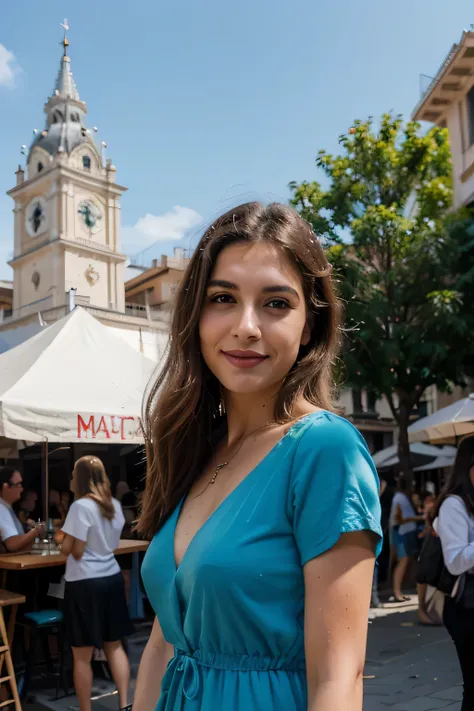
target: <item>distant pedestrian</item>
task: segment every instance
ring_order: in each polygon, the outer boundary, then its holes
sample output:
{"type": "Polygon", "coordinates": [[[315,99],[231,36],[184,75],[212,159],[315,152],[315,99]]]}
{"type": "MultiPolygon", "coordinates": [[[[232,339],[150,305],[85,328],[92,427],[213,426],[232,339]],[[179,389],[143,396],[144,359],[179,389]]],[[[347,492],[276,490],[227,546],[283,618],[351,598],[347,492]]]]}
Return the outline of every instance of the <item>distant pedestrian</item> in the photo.
{"type": "Polygon", "coordinates": [[[472,711],[474,707],[474,436],[461,441],[451,474],[433,511],[434,527],[441,541],[445,565],[452,575],[461,576],[458,597],[446,597],[444,609],[444,623],[455,645],[461,668],[464,686],[463,704],[460,711],[472,711]]]}
{"type": "Polygon", "coordinates": [[[398,489],[392,501],[390,520],[390,537],[391,545],[397,560],[393,575],[393,596],[389,601],[394,602],[403,602],[409,599],[402,592],[402,586],[410,561],[417,558],[420,547],[417,531],[418,522],[422,520],[424,516],[417,514],[411,498],[412,491],[409,481],[402,475],[398,482],[398,489]]]}
{"type": "Polygon", "coordinates": [[[74,684],[81,711],[90,711],[93,675],[91,665],[94,649],[104,650],[118,691],[121,708],[126,708],[130,673],[128,659],[121,641],[133,631],[127,607],[123,578],[114,555],[125,522],[119,502],[112,498],[109,480],[102,463],[97,457],[87,456],[76,461],[70,488],[75,493],[75,500],[70,508],[63,527],[62,551],[67,555],[65,599],[66,625],[73,653],[74,671],[74,684]]]}

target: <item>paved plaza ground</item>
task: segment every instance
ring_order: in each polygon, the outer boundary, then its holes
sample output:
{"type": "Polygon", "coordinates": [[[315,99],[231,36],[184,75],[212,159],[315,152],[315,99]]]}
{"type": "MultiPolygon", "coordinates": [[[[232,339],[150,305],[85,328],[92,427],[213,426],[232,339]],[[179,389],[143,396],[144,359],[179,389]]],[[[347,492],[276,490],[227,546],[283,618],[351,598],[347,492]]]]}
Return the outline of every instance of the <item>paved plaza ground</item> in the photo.
{"type": "Polygon", "coordinates": [[[437,709],[448,709],[452,711],[459,711],[462,692],[460,672],[453,645],[444,628],[418,626],[417,621],[415,597],[405,605],[387,605],[380,610],[370,611],[374,618],[369,626],[369,633],[364,688],[364,711],[429,711],[437,709]]]}
{"type": "MultiPolygon", "coordinates": [[[[452,643],[443,627],[422,627],[417,624],[415,597],[404,605],[386,605],[383,609],[371,611],[366,668],[364,711],[429,711],[437,709],[448,709],[452,711],[459,711],[462,690],[459,667],[452,643]]],[[[151,623],[141,623],[130,643],[129,653],[132,666],[132,675],[135,680],[141,654],[151,628],[151,623]]],[[[44,692],[36,698],[40,705],[56,711],[69,711],[78,709],[78,702],[74,695],[55,701],[51,701],[52,692],[44,692]]],[[[114,694],[103,696],[92,703],[94,711],[118,711],[118,697],[114,694]]],[[[112,684],[97,680],[93,693],[99,696],[112,691],[112,684]]],[[[219,709],[216,705],[216,711],[226,711],[219,709]]],[[[133,696],[134,680],[131,691],[133,696]]]]}

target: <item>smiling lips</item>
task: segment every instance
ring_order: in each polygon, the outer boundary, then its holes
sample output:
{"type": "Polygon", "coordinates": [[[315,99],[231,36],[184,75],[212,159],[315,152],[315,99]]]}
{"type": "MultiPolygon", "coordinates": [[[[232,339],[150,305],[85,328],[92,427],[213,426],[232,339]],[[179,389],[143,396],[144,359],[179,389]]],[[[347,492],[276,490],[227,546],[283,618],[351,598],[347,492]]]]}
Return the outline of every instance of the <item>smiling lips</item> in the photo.
{"type": "Polygon", "coordinates": [[[222,351],[222,353],[227,360],[233,365],[238,368],[253,368],[259,365],[268,358],[268,356],[249,350],[233,350],[231,351],[222,351]]]}

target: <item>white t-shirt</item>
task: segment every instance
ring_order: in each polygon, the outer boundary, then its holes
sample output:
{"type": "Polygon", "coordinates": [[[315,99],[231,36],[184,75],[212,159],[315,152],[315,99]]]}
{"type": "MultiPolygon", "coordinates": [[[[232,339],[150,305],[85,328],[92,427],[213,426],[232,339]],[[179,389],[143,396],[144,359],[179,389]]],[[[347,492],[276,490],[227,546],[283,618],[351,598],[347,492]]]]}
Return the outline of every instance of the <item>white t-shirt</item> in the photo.
{"type": "MultiPolygon", "coordinates": [[[[415,510],[408,496],[399,490],[395,495],[392,501],[390,519],[390,526],[391,528],[398,525],[396,518],[396,514],[397,506],[400,506],[401,512],[403,518],[411,518],[416,516],[415,510]]],[[[404,535],[416,531],[417,527],[416,521],[399,525],[399,531],[400,535],[404,535]]]]}
{"type": "Polygon", "coordinates": [[[76,560],[72,554],[68,556],[66,565],[65,580],[71,582],[91,578],[106,577],[120,572],[120,568],[114,556],[114,550],[118,547],[122,530],[125,522],[120,504],[117,500],[112,499],[115,511],[114,520],[109,520],[104,517],[97,503],[88,497],[83,497],[71,505],[62,529],[66,533],[81,541],[86,542],[86,547],[83,555],[80,560],[76,560]]]}
{"type": "Polygon", "coordinates": [[[24,534],[24,530],[22,524],[9,504],[0,497],[0,539],[4,542],[14,536],[24,534]]]}
{"type": "Polygon", "coordinates": [[[439,515],[433,525],[441,541],[445,565],[452,575],[460,575],[466,572],[474,573],[474,520],[469,514],[463,501],[460,497],[453,495],[446,498],[440,508],[439,515]]]}

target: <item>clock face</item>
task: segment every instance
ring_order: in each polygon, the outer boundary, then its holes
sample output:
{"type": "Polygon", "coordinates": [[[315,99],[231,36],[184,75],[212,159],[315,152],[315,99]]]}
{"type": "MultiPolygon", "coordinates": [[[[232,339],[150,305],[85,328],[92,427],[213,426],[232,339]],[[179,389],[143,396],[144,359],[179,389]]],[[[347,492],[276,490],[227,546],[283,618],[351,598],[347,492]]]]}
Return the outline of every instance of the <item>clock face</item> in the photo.
{"type": "Polygon", "coordinates": [[[84,200],[79,203],[78,212],[87,230],[91,233],[96,233],[102,228],[102,213],[95,203],[89,200],[84,200]]]}
{"type": "Polygon", "coordinates": [[[46,227],[46,204],[43,198],[37,197],[32,200],[27,206],[25,212],[25,223],[26,229],[30,237],[34,238],[45,231],[46,227]]]}

